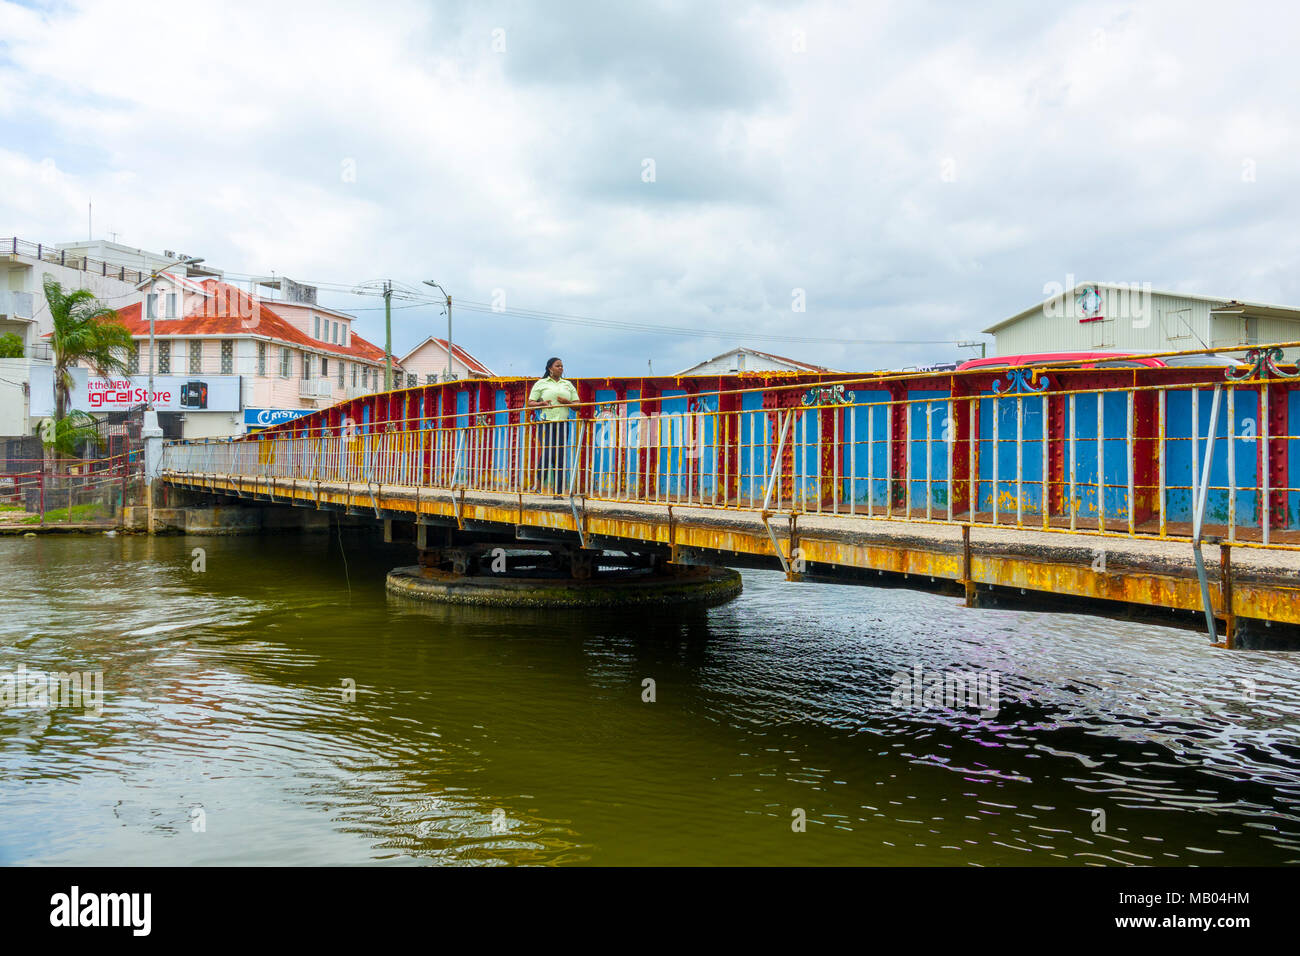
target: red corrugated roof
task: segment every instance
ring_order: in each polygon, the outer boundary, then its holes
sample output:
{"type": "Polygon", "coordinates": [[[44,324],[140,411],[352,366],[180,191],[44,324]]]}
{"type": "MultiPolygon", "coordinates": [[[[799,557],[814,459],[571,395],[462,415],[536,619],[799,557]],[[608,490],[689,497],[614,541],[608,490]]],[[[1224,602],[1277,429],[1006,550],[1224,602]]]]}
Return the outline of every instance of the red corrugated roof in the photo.
{"type": "MultiPolygon", "coordinates": [[[[352,331],[348,346],[316,340],[295,327],[266,304],[255,299],[236,287],[213,279],[203,284],[208,295],[200,301],[195,300],[184,317],[177,319],[155,319],[155,336],[200,336],[256,336],[334,355],[382,363],[385,351],[352,331]]],[[[119,319],[135,337],[147,337],[149,333],[149,320],[143,317],[143,304],[137,303],[117,310],[119,319]]]]}

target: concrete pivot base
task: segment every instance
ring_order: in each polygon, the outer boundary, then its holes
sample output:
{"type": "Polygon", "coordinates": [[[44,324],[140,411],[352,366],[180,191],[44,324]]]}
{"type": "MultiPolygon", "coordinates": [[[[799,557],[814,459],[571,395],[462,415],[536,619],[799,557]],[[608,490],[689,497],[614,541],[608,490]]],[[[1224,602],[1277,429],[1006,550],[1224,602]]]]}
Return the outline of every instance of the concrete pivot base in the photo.
{"type": "Polygon", "coordinates": [[[435,575],[431,578],[422,576],[419,566],[395,568],[387,575],[387,589],[393,593],[428,601],[469,605],[538,608],[616,607],[694,603],[709,605],[724,603],[740,594],[742,586],[739,572],[723,568],[701,568],[685,574],[661,575],[642,572],[610,573],[583,580],[567,578],[435,575]]]}

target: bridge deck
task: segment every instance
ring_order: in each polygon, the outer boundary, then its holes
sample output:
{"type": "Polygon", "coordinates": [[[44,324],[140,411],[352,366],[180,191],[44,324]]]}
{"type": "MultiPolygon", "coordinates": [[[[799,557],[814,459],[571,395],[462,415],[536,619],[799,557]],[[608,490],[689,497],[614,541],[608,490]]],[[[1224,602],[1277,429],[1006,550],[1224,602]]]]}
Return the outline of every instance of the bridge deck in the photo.
{"type": "MultiPolygon", "coordinates": [[[[469,529],[501,531],[523,537],[583,531],[592,544],[612,549],[650,544],[671,547],[680,562],[721,563],[737,559],[768,561],[774,567],[791,558],[792,542],[810,572],[850,568],[1038,592],[1200,612],[1202,604],[1190,546],[1182,542],[1103,537],[980,526],[972,528],[967,551],[960,526],[894,519],[808,514],[773,516],[769,530],[757,512],[658,504],[616,503],[579,499],[575,507],[568,498],[371,484],[199,474],[164,474],[170,484],[209,492],[371,513],[378,518],[419,517],[431,522],[455,522],[469,529]]],[[[1224,614],[1224,585],[1217,546],[1207,545],[1212,602],[1219,616],[1229,620],[1238,617],[1300,624],[1300,552],[1234,547],[1231,552],[1231,613],[1224,614]]]]}

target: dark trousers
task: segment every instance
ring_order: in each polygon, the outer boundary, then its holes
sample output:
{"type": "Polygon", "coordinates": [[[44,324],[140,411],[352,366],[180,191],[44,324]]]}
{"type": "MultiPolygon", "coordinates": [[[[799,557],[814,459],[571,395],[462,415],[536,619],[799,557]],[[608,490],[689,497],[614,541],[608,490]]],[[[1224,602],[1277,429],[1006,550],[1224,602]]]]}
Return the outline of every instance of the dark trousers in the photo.
{"type": "Polygon", "coordinates": [[[540,491],[553,494],[562,494],[567,490],[565,486],[567,421],[543,421],[538,426],[539,458],[538,485],[540,491]]]}

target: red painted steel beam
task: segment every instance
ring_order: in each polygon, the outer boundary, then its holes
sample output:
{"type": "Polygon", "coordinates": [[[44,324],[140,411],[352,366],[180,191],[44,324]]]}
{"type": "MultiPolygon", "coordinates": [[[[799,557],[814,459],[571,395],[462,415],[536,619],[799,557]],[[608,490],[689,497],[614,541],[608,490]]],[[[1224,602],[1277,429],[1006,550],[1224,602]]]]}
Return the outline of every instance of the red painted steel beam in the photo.
{"type": "MultiPolygon", "coordinates": [[[[907,417],[911,407],[904,404],[894,404],[891,419],[891,432],[889,439],[892,451],[891,460],[892,466],[888,481],[888,491],[891,510],[895,508],[906,508],[907,498],[907,481],[911,478],[907,474],[907,417]]],[[[892,381],[887,383],[891,401],[902,402],[907,399],[910,388],[910,381],[892,381]]]]}
{"type": "MultiPolygon", "coordinates": [[[[1291,434],[1289,427],[1289,397],[1294,386],[1283,383],[1274,382],[1269,385],[1268,415],[1269,439],[1269,503],[1270,529],[1275,530],[1287,528],[1288,521],[1286,488],[1289,484],[1289,440],[1283,437],[1291,434]]],[[[1262,441],[1259,453],[1263,454],[1262,441]]]]}
{"type": "MultiPolygon", "coordinates": [[[[970,480],[975,463],[972,459],[970,446],[971,428],[971,401],[969,396],[973,395],[971,380],[952,378],[949,387],[950,394],[954,397],[952,414],[955,420],[952,430],[953,444],[951,489],[954,516],[968,512],[973,514],[975,508],[970,500],[970,480]]],[[[976,415],[976,430],[978,430],[978,415],[976,415]]]]}

